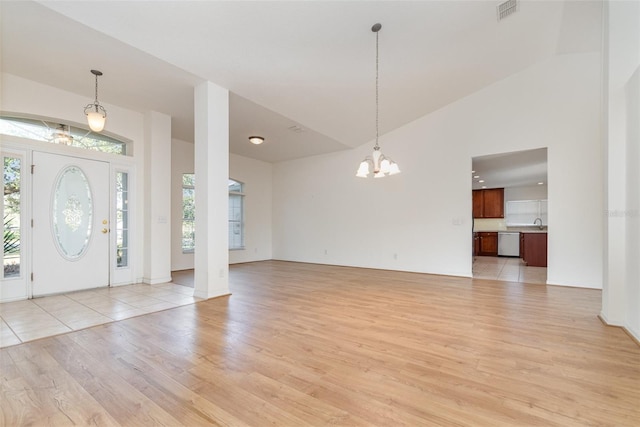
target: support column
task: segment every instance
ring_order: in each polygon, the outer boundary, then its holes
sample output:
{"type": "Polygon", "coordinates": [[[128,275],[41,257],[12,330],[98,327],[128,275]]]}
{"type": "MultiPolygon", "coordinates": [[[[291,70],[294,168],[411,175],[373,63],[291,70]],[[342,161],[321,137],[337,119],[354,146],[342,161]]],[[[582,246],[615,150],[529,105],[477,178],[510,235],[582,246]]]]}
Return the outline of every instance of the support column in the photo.
{"type": "Polygon", "coordinates": [[[195,106],[194,110],[195,124],[195,202],[196,206],[195,219],[195,257],[194,296],[206,299],[229,294],[228,276],[229,266],[228,243],[228,189],[229,167],[229,91],[210,82],[205,82],[195,88],[194,96],[195,106]]]}
{"type": "Polygon", "coordinates": [[[161,113],[152,111],[145,114],[144,119],[144,159],[144,258],[143,281],[150,284],[162,283],[171,281],[171,202],[171,117],[161,113]]]}

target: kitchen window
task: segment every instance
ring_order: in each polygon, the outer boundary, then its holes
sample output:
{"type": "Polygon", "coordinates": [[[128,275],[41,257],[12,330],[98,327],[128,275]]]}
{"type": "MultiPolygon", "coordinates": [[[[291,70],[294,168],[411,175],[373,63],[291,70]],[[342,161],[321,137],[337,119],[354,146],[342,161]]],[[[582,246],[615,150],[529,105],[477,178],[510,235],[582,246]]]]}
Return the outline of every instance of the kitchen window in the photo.
{"type": "Polygon", "coordinates": [[[506,226],[533,226],[538,218],[542,220],[542,225],[544,226],[548,225],[547,200],[520,200],[516,201],[506,201],[506,226]]]}

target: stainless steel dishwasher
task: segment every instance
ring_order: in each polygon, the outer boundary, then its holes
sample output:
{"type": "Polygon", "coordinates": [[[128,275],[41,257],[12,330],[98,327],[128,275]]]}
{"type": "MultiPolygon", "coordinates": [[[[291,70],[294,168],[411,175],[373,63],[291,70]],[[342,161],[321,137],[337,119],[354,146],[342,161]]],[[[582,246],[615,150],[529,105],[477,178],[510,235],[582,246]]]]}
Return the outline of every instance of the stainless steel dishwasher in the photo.
{"type": "Polygon", "coordinates": [[[520,232],[498,232],[498,256],[507,256],[520,257],[520,232]]]}

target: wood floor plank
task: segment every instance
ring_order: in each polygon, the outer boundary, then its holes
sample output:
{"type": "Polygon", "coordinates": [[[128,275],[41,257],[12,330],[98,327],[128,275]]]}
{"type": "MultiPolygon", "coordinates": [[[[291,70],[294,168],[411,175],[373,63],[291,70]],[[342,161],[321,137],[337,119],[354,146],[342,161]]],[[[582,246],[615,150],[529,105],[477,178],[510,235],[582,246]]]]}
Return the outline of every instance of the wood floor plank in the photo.
{"type": "Polygon", "coordinates": [[[4,416],[16,416],[14,420],[6,420],[8,425],[97,425],[114,426],[118,424],[92,396],[88,393],[51,357],[43,346],[43,341],[35,343],[11,348],[7,353],[14,360],[21,377],[2,385],[3,404],[11,405],[14,411],[2,411],[4,416]]]}
{"type": "Polygon", "coordinates": [[[560,426],[585,425],[640,426],[640,348],[621,329],[604,326],[598,319],[602,291],[595,290],[273,261],[234,265],[229,269],[232,296],[210,300],[0,350],[2,425],[78,424],[131,425],[322,426],[326,425],[443,426],[560,426]]]}
{"type": "Polygon", "coordinates": [[[221,408],[211,404],[200,396],[171,378],[176,372],[172,369],[167,369],[168,363],[156,363],[164,358],[165,354],[150,359],[137,345],[134,349],[126,349],[112,342],[107,345],[102,341],[101,332],[94,330],[87,330],[80,334],[70,337],[88,353],[104,361],[106,368],[120,377],[160,407],[167,411],[183,425],[209,425],[238,426],[243,424],[240,420],[232,416],[221,408]],[[104,353],[106,347],[115,357],[107,357],[104,353]]]}
{"type": "Polygon", "coordinates": [[[134,386],[105,366],[103,360],[91,356],[68,335],[64,335],[48,339],[46,345],[47,350],[58,363],[65,370],[97,401],[120,425],[180,425],[179,421],[166,411],[138,391],[134,386]]]}

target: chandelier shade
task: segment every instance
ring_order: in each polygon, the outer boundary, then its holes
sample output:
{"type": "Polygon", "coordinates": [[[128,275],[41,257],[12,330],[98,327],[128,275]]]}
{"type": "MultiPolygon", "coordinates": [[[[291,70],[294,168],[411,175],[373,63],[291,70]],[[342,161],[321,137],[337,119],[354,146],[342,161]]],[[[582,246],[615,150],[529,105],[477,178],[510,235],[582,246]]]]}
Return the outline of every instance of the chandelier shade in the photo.
{"type": "Polygon", "coordinates": [[[371,156],[367,156],[360,164],[355,177],[367,178],[372,170],[374,178],[381,178],[390,175],[394,175],[401,172],[398,164],[384,155],[381,151],[378,140],[379,138],[379,33],[382,26],[379,22],[372,26],[371,30],[376,34],[376,57],[375,68],[376,72],[375,89],[376,108],[375,125],[376,134],[374,150],[371,156]]]}
{"type": "Polygon", "coordinates": [[[104,75],[101,71],[95,70],[91,70],[91,73],[95,75],[95,99],[93,104],[89,104],[85,107],[84,112],[87,117],[88,124],[91,130],[95,132],[100,132],[104,129],[106,121],[107,112],[100,104],[98,100],[98,76],[104,75]]]}

